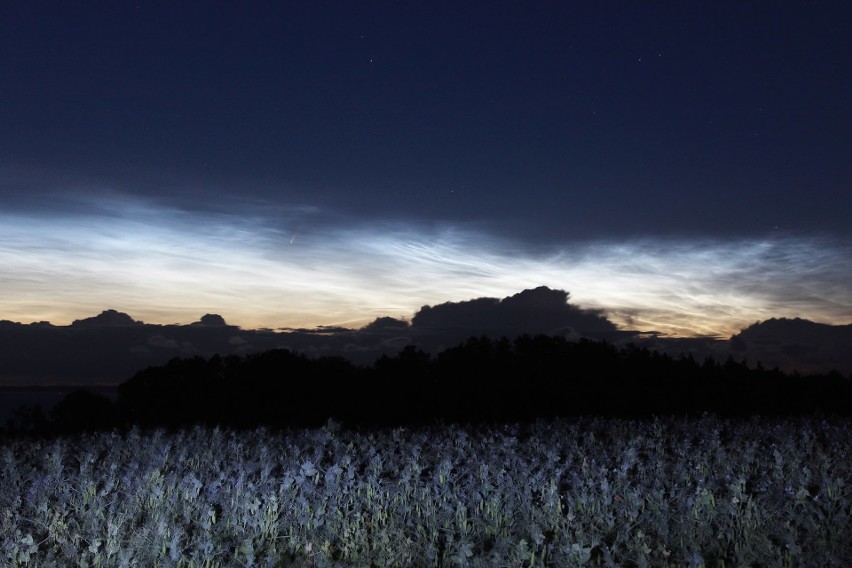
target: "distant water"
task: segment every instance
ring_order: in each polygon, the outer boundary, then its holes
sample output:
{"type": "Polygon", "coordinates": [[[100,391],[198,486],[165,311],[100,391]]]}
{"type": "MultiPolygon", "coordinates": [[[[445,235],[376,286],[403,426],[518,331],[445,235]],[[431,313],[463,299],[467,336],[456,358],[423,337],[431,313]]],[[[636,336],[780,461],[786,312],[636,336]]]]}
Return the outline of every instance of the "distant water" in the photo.
{"type": "Polygon", "coordinates": [[[0,428],[13,416],[14,411],[22,405],[31,406],[36,405],[41,407],[46,416],[62,398],[71,392],[82,389],[104,395],[113,400],[117,400],[118,392],[117,387],[92,386],[80,387],[16,387],[0,386],[0,428]]]}

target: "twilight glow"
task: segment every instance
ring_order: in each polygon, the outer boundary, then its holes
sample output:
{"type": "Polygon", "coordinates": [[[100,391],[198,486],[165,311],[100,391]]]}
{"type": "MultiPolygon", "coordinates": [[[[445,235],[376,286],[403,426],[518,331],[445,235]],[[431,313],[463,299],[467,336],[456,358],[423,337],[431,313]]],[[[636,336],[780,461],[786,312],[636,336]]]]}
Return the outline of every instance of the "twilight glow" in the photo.
{"type": "Polygon", "coordinates": [[[161,6],[145,3],[65,3],[59,8],[20,2],[0,24],[0,196],[0,320],[65,324],[113,308],[149,323],[189,323],[210,312],[244,328],[357,327],[381,316],[412,317],[421,306],[484,297],[503,298],[540,285],[570,292],[573,305],[601,309],[623,329],[725,337],[759,320],[793,316],[836,325],[852,323],[852,196],[849,163],[852,85],[848,71],[852,46],[847,3],[540,3],[270,3],[262,8],[201,3],[161,6]]]}
{"type": "Polygon", "coordinates": [[[208,311],[222,314],[228,322],[247,328],[313,327],[327,325],[358,327],[379,316],[409,317],[422,305],[484,297],[502,297],[539,285],[568,290],[578,306],[604,308],[611,319],[624,329],[654,330],[675,336],[709,335],[728,336],[755,321],[785,316],[838,324],[852,320],[852,290],[849,286],[852,245],[832,239],[784,237],[761,239],[662,239],[573,241],[547,247],[527,247],[520,241],[460,225],[408,223],[347,218],[311,207],[246,207],[244,211],[200,212],[117,196],[91,203],[80,198],[63,212],[22,211],[0,213],[0,319],[28,322],[46,320],[62,325],[112,307],[149,323],[189,323],[208,311]]]}

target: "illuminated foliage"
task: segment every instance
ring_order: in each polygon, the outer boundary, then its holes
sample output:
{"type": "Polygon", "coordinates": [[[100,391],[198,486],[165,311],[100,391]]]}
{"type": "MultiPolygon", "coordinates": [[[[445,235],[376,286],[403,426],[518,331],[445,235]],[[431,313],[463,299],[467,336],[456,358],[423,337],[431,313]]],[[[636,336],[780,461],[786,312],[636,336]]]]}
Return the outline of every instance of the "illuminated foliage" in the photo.
{"type": "Polygon", "coordinates": [[[51,440],[8,438],[0,446],[0,548],[0,562],[9,566],[374,566],[378,567],[521,566],[848,566],[852,558],[849,446],[852,432],[849,420],[816,418],[728,420],[708,415],[697,419],[541,421],[533,424],[349,431],[332,422],[317,430],[234,430],[204,427],[169,432],[159,429],[68,436],[51,440]]]}

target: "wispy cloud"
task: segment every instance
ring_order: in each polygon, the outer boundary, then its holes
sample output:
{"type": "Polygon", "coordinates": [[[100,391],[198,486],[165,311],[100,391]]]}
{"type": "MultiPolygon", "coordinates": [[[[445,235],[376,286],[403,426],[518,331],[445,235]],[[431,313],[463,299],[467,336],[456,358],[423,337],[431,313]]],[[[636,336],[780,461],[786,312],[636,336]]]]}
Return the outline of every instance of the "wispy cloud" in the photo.
{"type": "Polygon", "coordinates": [[[772,239],[710,240],[680,241],[650,239],[626,243],[600,243],[581,248],[584,254],[578,255],[576,250],[565,255],[577,282],[575,298],[593,305],[609,308],[612,319],[623,318],[639,328],[650,328],[678,335],[695,334],[727,335],[755,321],[777,316],[804,317],[829,323],[848,323],[852,318],[852,292],[845,283],[849,278],[852,246],[848,243],[816,238],[788,237],[772,239]]]}
{"type": "Polygon", "coordinates": [[[78,199],[70,210],[0,212],[0,318],[22,321],[50,320],[60,324],[112,307],[131,313],[135,318],[162,323],[195,321],[203,313],[215,311],[243,327],[298,327],[335,324],[359,325],[381,315],[410,316],[422,305],[487,296],[502,297],[539,285],[568,290],[580,306],[606,308],[611,319],[624,327],[685,335],[727,335],[752,322],[775,316],[798,316],[831,323],[852,322],[852,290],[847,286],[852,270],[852,244],[827,239],[786,237],[744,240],[646,240],[554,243],[550,248],[528,248],[525,243],[451,225],[418,226],[394,222],[359,221],[309,207],[256,202],[226,211],[161,205],[115,194],[93,200],[78,199]]]}

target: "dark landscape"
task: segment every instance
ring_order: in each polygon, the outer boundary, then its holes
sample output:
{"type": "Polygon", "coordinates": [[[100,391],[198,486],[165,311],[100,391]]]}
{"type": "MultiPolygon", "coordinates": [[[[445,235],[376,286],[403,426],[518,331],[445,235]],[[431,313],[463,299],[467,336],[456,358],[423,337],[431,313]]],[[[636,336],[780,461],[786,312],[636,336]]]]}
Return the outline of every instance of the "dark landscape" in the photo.
{"type": "Polygon", "coordinates": [[[51,410],[69,425],[91,419],[102,425],[191,425],[196,422],[249,426],[320,425],[330,418],[353,424],[396,425],[423,423],[439,419],[463,422],[532,420],[546,417],[601,414],[630,416],[714,412],[726,414],[796,414],[817,411],[848,413],[850,401],[848,359],[851,352],[850,326],[827,326],[801,320],[772,320],[754,325],[730,339],[669,339],[652,334],[618,330],[601,312],[581,309],[568,303],[568,293],[541,287],[502,300],[484,299],[422,308],[409,322],[384,317],[359,330],[344,329],[282,332],[242,330],[211,314],[188,326],[149,326],[113,310],[68,326],[3,324],[4,380],[21,388],[46,384],[56,388],[104,384],[117,389],[114,395],[73,393],[51,410]]]}
{"type": "Polygon", "coordinates": [[[601,340],[522,335],[514,339],[474,337],[433,356],[411,345],[366,367],[338,357],[311,358],[282,348],[249,355],[180,358],[143,370],[119,385],[116,400],[88,390],[71,391],[47,415],[32,409],[19,411],[0,436],[6,535],[2,547],[13,566],[78,560],[117,566],[140,562],[181,566],[354,566],[637,565],[663,566],[798,565],[804,561],[840,567],[852,558],[849,518],[852,506],[845,482],[852,473],[847,455],[852,441],[852,380],[840,374],[806,375],[686,356],[676,358],[631,345],[621,349],[601,340]]]}
{"type": "MultiPolygon", "coordinates": [[[[313,422],[358,415],[379,415],[369,402],[382,400],[401,417],[445,413],[439,393],[464,389],[459,407],[471,410],[470,420],[477,420],[475,395],[498,401],[485,404],[497,419],[527,416],[535,404],[514,414],[502,406],[517,401],[510,385],[539,381],[537,392],[564,392],[565,399],[548,395],[538,403],[550,405],[541,415],[554,415],[559,407],[567,414],[605,409],[597,399],[614,388],[608,381],[625,381],[622,397],[633,401],[631,410],[612,399],[612,409],[629,413],[683,413],[719,409],[725,399],[734,404],[724,391],[730,384],[750,393],[740,410],[780,412],[783,406],[773,406],[774,397],[796,397],[804,409],[823,384],[852,376],[852,326],[833,326],[801,320],[774,319],[756,323],[731,338],[670,338],[654,333],[620,330],[599,310],[584,310],[570,303],[568,292],[539,287],[502,299],[488,298],[423,307],[408,321],[382,317],[361,329],[247,330],[226,323],[222,316],[207,314],[191,325],[149,325],[114,310],[64,326],[0,322],[0,339],[5,347],[0,358],[0,382],[7,385],[4,422],[11,417],[13,398],[30,396],[29,406],[44,400],[45,417],[59,399],[57,394],[81,387],[96,387],[113,400],[141,382],[140,375],[156,378],[154,389],[178,408],[190,409],[198,397],[236,401],[231,394],[244,390],[246,396],[288,405],[285,399],[323,402],[311,412],[313,422]],[[517,350],[518,340],[536,338],[529,370],[517,350]],[[168,377],[176,365],[183,365],[186,385],[168,377]],[[597,395],[567,396],[572,392],[599,391],[597,395]],[[547,336],[555,342],[551,354],[544,345],[547,336]],[[458,364],[446,363],[458,356],[458,364]]],[[[216,418],[240,422],[233,408],[198,409],[206,422],[216,418]]],[[[825,386],[823,402],[838,410],[849,403],[831,389],[825,386]]],[[[288,423],[289,418],[268,416],[263,420],[288,423]]]]}

